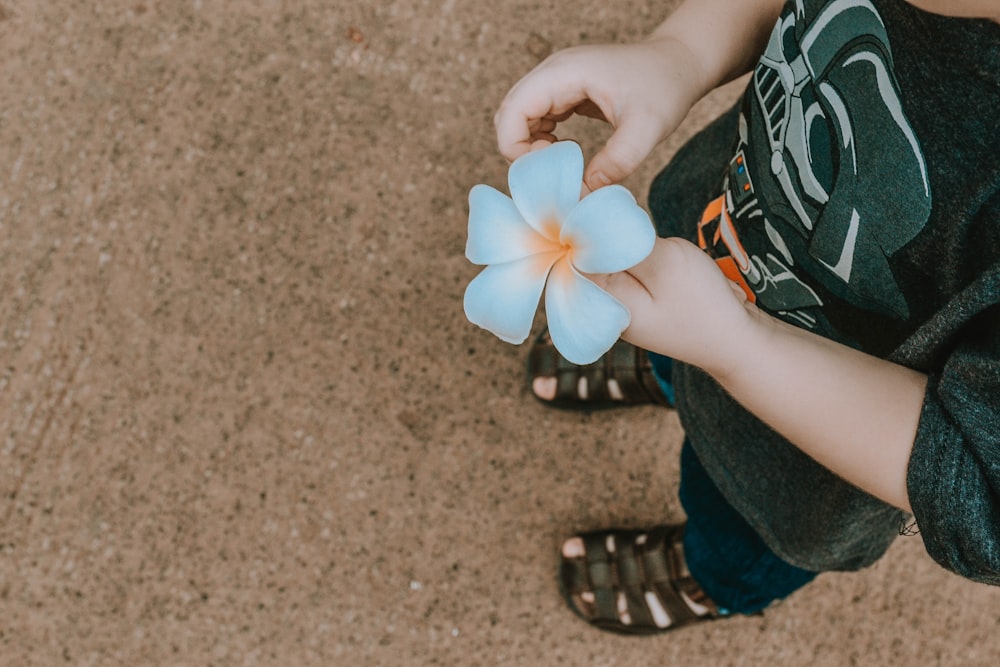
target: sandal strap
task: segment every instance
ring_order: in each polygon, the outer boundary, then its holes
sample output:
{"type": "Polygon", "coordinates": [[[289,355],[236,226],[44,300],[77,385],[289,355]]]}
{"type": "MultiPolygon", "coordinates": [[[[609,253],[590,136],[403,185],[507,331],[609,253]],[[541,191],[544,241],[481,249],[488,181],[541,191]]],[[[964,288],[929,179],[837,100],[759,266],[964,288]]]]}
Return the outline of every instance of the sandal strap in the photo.
{"type": "Polygon", "coordinates": [[[682,543],[683,525],[657,527],[648,533],[626,530],[609,530],[586,533],[579,536],[584,544],[585,557],[574,559],[563,559],[562,580],[564,591],[576,611],[594,626],[613,631],[634,634],[644,634],[660,632],[693,622],[711,619],[719,615],[716,607],[691,577],[684,563],[682,543]],[[646,596],[649,592],[655,595],[670,621],[667,627],[658,627],[646,596]],[[579,609],[573,596],[585,591],[593,593],[593,601],[586,610],[579,609]],[[631,622],[627,624],[621,620],[619,597],[623,597],[631,622]],[[692,609],[688,601],[702,606],[708,612],[702,615],[692,609]],[[614,541],[614,552],[607,549],[609,535],[614,541]],[[644,543],[638,543],[641,535],[646,535],[644,543]]]}
{"type": "Polygon", "coordinates": [[[614,553],[607,551],[607,533],[591,533],[583,535],[586,555],[586,581],[583,589],[591,591],[594,597],[592,622],[599,626],[612,627],[622,625],[619,604],[619,595],[624,596],[626,607],[635,627],[653,627],[654,622],[645,599],[645,591],[643,575],[633,544],[635,534],[625,534],[614,532],[611,537],[615,540],[616,549],[614,553]]]}
{"type": "Polygon", "coordinates": [[[662,403],[666,404],[666,400],[659,388],[652,372],[652,366],[645,351],[625,341],[618,341],[604,357],[608,375],[616,380],[621,390],[625,402],[632,403],[662,403]]]}
{"type": "Polygon", "coordinates": [[[585,589],[593,592],[595,598],[594,603],[594,621],[619,621],[616,596],[614,591],[616,578],[612,569],[612,564],[606,549],[606,540],[597,533],[591,533],[583,536],[586,556],[586,577],[587,585],[585,589]]]}
{"type": "Polygon", "coordinates": [[[693,578],[687,568],[683,552],[684,525],[673,526],[660,526],[649,532],[644,552],[644,561],[651,574],[650,579],[656,583],[658,593],[671,619],[687,622],[701,617],[691,607],[691,602],[707,609],[710,615],[718,615],[718,609],[693,578]]]}
{"type": "Polygon", "coordinates": [[[627,405],[658,404],[666,406],[671,405],[660,389],[646,351],[622,340],[617,341],[607,353],[591,364],[577,365],[565,359],[555,348],[546,330],[539,335],[529,352],[528,369],[530,377],[556,377],[556,391],[554,399],[543,402],[563,407],[594,408],[627,405]],[[613,398],[608,385],[611,380],[616,382],[622,394],[620,398],[613,398]],[[586,398],[580,395],[581,379],[586,382],[586,398]]]}
{"type": "Polygon", "coordinates": [[[564,358],[553,348],[551,353],[557,357],[556,367],[557,371],[557,385],[556,398],[560,400],[573,400],[583,403],[597,403],[612,400],[607,385],[609,371],[604,356],[591,364],[583,365],[576,365],[564,358]],[[580,387],[579,383],[581,378],[586,378],[588,395],[586,399],[581,397],[579,391],[580,387]]]}
{"type": "Polygon", "coordinates": [[[637,546],[632,539],[622,539],[616,542],[616,556],[614,561],[618,568],[619,583],[626,600],[626,604],[631,620],[632,625],[640,627],[655,626],[655,622],[645,597],[648,588],[640,557],[636,552],[637,546]]]}

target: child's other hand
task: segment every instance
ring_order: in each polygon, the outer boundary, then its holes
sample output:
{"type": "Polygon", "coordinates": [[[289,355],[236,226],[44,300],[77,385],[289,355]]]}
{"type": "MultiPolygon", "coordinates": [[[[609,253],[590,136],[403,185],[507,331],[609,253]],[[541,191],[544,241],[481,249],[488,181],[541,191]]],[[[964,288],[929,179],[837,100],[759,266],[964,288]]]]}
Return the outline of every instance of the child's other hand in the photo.
{"type": "Polygon", "coordinates": [[[694,244],[679,238],[657,239],[652,253],[642,262],[626,272],[588,276],[630,309],[632,320],[622,337],[635,345],[700,367],[718,378],[728,375],[741,361],[751,337],[759,328],[758,310],[747,302],[745,293],[725,276],[712,259],[694,244]]]}
{"type": "Polygon", "coordinates": [[[656,145],[678,126],[692,106],[705,91],[699,67],[692,53],[681,43],[672,39],[655,39],[632,44],[576,47],[553,54],[518,82],[504,99],[494,119],[500,152],[511,161],[537,146],[538,142],[555,142],[557,125],[576,113],[608,122],[615,130],[606,145],[590,162],[585,173],[585,185],[591,190],[620,181],[633,172],[656,145]]]}

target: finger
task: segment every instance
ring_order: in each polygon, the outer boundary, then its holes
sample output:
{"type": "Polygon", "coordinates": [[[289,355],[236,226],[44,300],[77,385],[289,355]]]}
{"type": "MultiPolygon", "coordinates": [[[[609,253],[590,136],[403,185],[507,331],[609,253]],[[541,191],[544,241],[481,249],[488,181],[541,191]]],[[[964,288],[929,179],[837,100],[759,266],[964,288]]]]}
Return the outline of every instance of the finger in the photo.
{"type": "Polygon", "coordinates": [[[645,299],[652,300],[658,291],[657,286],[663,284],[663,271],[672,269],[685,271],[691,254],[701,258],[705,256],[703,251],[693,244],[683,239],[675,237],[668,238],[657,238],[650,253],[641,261],[626,271],[611,276],[627,275],[632,281],[626,285],[629,289],[634,288],[640,290],[645,299]]]}
{"type": "Polygon", "coordinates": [[[564,112],[556,114],[551,113],[546,115],[545,119],[553,121],[557,123],[562,122],[568,119],[576,113],[574,109],[571,109],[564,112]]]}
{"type": "Polygon", "coordinates": [[[551,99],[545,95],[533,95],[522,92],[523,88],[516,85],[502,103],[494,119],[499,151],[510,161],[531,150],[532,134],[551,109],[551,99]]]}
{"type": "Polygon", "coordinates": [[[557,122],[547,118],[535,120],[529,123],[529,132],[551,132],[557,127],[557,122]]]}
{"type": "Polygon", "coordinates": [[[530,150],[530,125],[541,119],[548,118],[557,122],[570,116],[575,107],[586,99],[586,94],[578,84],[570,80],[552,66],[531,73],[512,88],[501,104],[494,118],[498,147],[501,153],[511,161],[530,150]]]}
{"type": "Polygon", "coordinates": [[[539,142],[543,142],[547,145],[558,142],[558,138],[553,134],[545,132],[532,133],[530,137],[531,144],[530,145],[529,151],[538,150],[537,143],[539,142]]]}
{"type": "Polygon", "coordinates": [[[647,307],[651,304],[652,298],[642,281],[630,271],[625,271],[609,274],[587,274],[587,277],[600,287],[617,299],[633,313],[642,308],[647,307]]]}
{"type": "Polygon", "coordinates": [[[604,112],[600,108],[600,107],[590,100],[586,99],[572,108],[561,113],[548,113],[545,118],[558,122],[562,122],[568,119],[574,115],[579,115],[607,122],[604,112]]]}
{"type": "Polygon", "coordinates": [[[593,189],[621,181],[634,172],[663,136],[660,125],[656,118],[648,114],[643,115],[624,118],[614,132],[603,149],[592,159],[585,173],[585,182],[593,189]]]}
{"type": "Polygon", "coordinates": [[[543,125],[547,125],[551,124],[554,125],[559,122],[548,116],[545,116],[540,118],[530,119],[527,124],[530,129],[537,129],[543,125]]]}

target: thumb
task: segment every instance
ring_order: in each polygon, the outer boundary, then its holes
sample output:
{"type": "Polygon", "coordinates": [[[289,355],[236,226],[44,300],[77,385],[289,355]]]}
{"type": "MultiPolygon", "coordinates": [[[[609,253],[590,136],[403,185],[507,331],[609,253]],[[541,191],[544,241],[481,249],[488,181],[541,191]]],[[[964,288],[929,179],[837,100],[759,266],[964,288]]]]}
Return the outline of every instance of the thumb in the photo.
{"type": "Polygon", "coordinates": [[[652,305],[652,295],[642,280],[630,271],[623,271],[609,274],[586,274],[586,277],[624,305],[631,313],[642,312],[652,305]]]}
{"type": "Polygon", "coordinates": [[[651,349],[656,340],[647,340],[644,334],[649,328],[646,321],[648,313],[654,310],[651,295],[642,282],[629,272],[625,271],[612,274],[603,274],[599,276],[588,275],[591,280],[624,306],[630,313],[630,323],[621,334],[622,339],[645,349],[651,349]]]}
{"type": "Polygon", "coordinates": [[[592,190],[620,181],[632,174],[660,140],[660,134],[657,123],[651,117],[634,117],[623,121],[611,136],[603,149],[595,155],[586,169],[584,182],[592,190]]]}

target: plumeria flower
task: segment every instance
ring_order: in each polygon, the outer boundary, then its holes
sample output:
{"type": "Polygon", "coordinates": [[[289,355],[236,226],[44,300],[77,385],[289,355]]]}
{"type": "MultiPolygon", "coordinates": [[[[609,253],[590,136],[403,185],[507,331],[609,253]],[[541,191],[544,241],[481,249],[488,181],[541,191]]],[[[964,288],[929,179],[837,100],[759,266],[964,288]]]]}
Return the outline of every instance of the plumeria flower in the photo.
{"type": "Polygon", "coordinates": [[[543,289],[549,331],[553,344],[566,359],[577,364],[591,363],[607,352],[630,323],[630,313],[624,305],[583,275],[625,271],[644,259],[652,250],[656,234],[649,218],[626,188],[618,185],[606,186],[580,199],[584,164],[580,146],[571,142],[559,142],[516,159],[507,173],[511,197],[483,184],[471,189],[468,237],[465,256],[473,263],[487,267],[468,285],[463,302],[467,319],[510,343],[520,344],[527,339],[543,289]]]}

